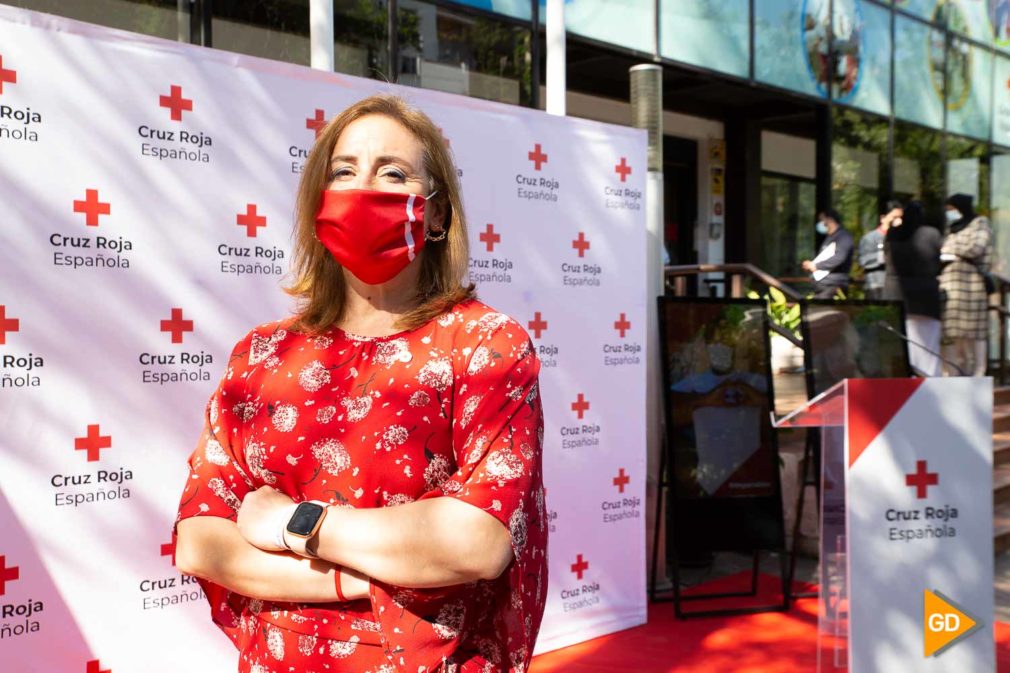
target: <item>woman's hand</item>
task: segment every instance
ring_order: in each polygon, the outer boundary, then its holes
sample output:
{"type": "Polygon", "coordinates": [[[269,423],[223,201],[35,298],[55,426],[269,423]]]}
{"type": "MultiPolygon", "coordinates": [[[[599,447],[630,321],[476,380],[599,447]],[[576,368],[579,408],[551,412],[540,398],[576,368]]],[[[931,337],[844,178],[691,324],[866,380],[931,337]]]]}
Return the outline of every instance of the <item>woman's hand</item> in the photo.
{"type": "Polygon", "coordinates": [[[238,512],[237,526],[244,539],[254,546],[266,551],[287,551],[286,547],[283,543],[283,530],[297,505],[286,495],[269,486],[262,487],[246,495],[238,512]]]}

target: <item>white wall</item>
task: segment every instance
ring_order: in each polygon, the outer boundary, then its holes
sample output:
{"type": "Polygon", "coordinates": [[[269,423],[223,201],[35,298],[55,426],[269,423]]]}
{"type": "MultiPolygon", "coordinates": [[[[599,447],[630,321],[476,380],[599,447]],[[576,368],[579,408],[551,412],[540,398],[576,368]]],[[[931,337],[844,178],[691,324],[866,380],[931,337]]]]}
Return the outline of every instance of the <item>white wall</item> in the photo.
{"type": "Polygon", "coordinates": [[[816,145],[815,140],[766,131],[762,131],[761,144],[761,166],[763,171],[767,171],[810,179],[814,179],[816,175],[816,145]]]}

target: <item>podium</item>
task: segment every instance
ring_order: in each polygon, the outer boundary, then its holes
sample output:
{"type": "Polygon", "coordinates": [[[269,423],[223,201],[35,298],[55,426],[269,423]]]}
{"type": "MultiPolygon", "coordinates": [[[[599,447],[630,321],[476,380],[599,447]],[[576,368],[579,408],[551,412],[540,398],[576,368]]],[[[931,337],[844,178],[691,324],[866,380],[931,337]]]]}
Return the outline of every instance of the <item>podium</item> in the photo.
{"type": "Polygon", "coordinates": [[[820,583],[818,619],[818,673],[995,673],[993,558],[992,437],[993,386],[990,378],[850,379],[842,381],[774,424],[780,428],[822,428],[820,583]]]}

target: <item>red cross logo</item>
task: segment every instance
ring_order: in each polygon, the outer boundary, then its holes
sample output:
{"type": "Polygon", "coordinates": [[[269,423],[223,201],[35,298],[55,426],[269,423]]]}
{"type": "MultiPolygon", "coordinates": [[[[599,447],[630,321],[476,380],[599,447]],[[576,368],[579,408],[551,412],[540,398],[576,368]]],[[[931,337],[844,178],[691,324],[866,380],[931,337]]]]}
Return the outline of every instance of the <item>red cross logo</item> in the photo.
{"type": "Polygon", "coordinates": [[[571,572],[577,575],[577,580],[582,580],[584,572],[589,568],[588,562],[584,560],[583,555],[578,553],[576,563],[570,565],[571,572]]]}
{"type": "Polygon", "coordinates": [[[543,320],[539,311],[535,313],[534,320],[528,321],[528,328],[534,332],[536,338],[540,339],[542,332],[547,331],[548,325],[547,321],[543,320]]]}
{"type": "Polygon", "coordinates": [[[194,324],[192,320],[187,320],[183,319],[183,313],[181,308],[171,308],[171,318],[167,320],[161,320],[161,332],[171,332],[171,343],[183,343],[183,333],[194,331],[194,324]]]}
{"type": "Polygon", "coordinates": [[[193,111],[193,101],[183,97],[181,87],[177,85],[170,85],[170,96],[161,95],[159,98],[160,106],[170,109],[172,121],[182,121],[182,115],[183,111],[193,111]]]}
{"type": "Polygon", "coordinates": [[[111,673],[111,669],[101,669],[100,660],[92,660],[87,663],[87,668],[86,673],[111,673]]]}
{"type": "Polygon", "coordinates": [[[479,240],[486,244],[487,250],[489,253],[494,251],[494,246],[501,241],[501,236],[494,231],[494,225],[490,223],[486,225],[486,230],[479,235],[479,240]]]}
{"type": "Polygon", "coordinates": [[[536,171],[540,171],[543,163],[544,164],[548,162],[548,155],[542,152],[541,145],[538,142],[535,146],[534,150],[529,152],[528,155],[529,160],[533,162],[536,171]]]}
{"type": "Polygon", "coordinates": [[[620,179],[623,184],[626,180],[627,176],[632,173],[632,168],[626,164],[626,157],[621,157],[620,163],[615,166],[614,171],[620,175],[620,179]]]}
{"type": "Polygon", "coordinates": [[[906,475],[906,486],[916,488],[916,495],[917,499],[925,499],[928,495],[928,487],[938,485],[939,478],[937,473],[931,473],[927,471],[927,461],[920,459],[917,463],[916,473],[906,475]]]}
{"type": "Polygon", "coordinates": [[[310,118],[306,118],[306,129],[315,131],[314,132],[317,139],[327,123],[325,118],[325,114],[323,109],[315,109],[315,116],[310,118]]]}
{"type": "Polygon", "coordinates": [[[267,222],[266,217],[258,214],[256,204],[247,204],[247,209],[246,213],[241,213],[237,214],[237,225],[246,227],[247,237],[257,237],[258,228],[267,226],[267,222]]]}
{"type": "Polygon", "coordinates": [[[6,318],[6,305],[0,305],[0,345],[6,345],[6,337],[8,332],[18,332],[20,328],[19,319],[15,318],[6,318]]]}
{"type": "Polygon", "coordinates": [[[572,241],[572,245],[573,249],[577,250],[579,258],[583,258],[585,253],[590,247],[590,242],[585,237],[584,232],[579,232],[578,238],[572,241]]]}
{"type": "Polygon", "coordinates": [[[86,189],[85,200],[74,200],[73,204],[75,213],[86,213],[86,225],[95,227],[99,226],[99,215],[109,215],[111,212],[111,204],[106,202],[100,202],[97,189],[86,189]]]}
{"type": "Polygon", "coordinates": [[[171,561],[173,566],[175,566],[176,560],[175,561],[176,545],[174,540],[171,542],[160,545],[161,553],[161,557],[167,556],[171,556],[171,561]]]}
{"type": "Polygon", "coordinates": [[[97,462],[100,458],[100,450],[110,448],[112,444],[112,440],[110,435],[100,435],[100,429],[98,424],[89,424],[87,428],[87,435],[84,437],[79,437],[75,438],[75,450],[83,450],[87,452],[87,462],[97,462]]]}
{"type": "Polygon", "coordinates": [[[4,83],[16,84],[17,80],[17,74],[15,70],[11,69],[3,69],[2,56],[0,56],[0,94],[3,94],[3,87],[4,83]]]}
{"type": "Polygon", "coordinates": [[[6,558],[4,555],[0,555],[0,596],[6,595],[6,582],[15,581],[19,579],[19,566],[6,567],[6,558]]]}
{"type": "Polygon", "coordinates": [[[579,393],[576,402],[571,403],[571,408],[573,412],[577,413],[579,421],[583,419],[585,412],[589,410],[590,406],[589,401],[585,399],[583,393],[579,393]]]}
{"type": "Polygon", "coordinates": [[[624,468],[620,468],[619,473],[613,480],[612,484],[618,488],[620,493],[624,493],[625,488],[630,482],[630,477],[625,474],[624,468]]]}
{"type": "Polygon", "coordinates": [[[619,319],[614,322],[614,326],[615,330],[620,331],[620,338],[625,338],[627,332],[631,327],[631,323],[627,321],[625,313],[622,312],[619,319]]]}

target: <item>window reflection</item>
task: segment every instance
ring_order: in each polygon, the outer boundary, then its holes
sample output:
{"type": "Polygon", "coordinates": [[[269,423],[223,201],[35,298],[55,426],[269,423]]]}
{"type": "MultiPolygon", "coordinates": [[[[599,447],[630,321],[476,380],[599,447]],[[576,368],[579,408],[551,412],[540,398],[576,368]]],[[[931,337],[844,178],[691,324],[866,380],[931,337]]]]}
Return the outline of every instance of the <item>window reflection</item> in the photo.
{"type": "Polygon", "coordinates": [[[975,209],[979,214],[988,215],[990,203],[989,162],[987,144],[951,135],[947,137],[946,156],[946,194],[963,193],[969,194],[974,198],[975,209]]]}
{"type": "Polygon", "coordinates": [[[190,30],[189,12],[179,12],[177,0],[93,0],[68,2],[64,0],[4,0],[1,4],[8,4],[18,7],[111,27],[173,40],[188,41],[190,30]]]}
{"type": "Polygon", "coordinates": [[[530,30],[502,21],[448,10],[430,3],[413,0],[401,0],[401,36],[399,56],[399,83],[515,104],[527,104],[530,99],[530,30]],[[415,27],[406,37],[403,33],[404,21],[415,27]]]}
{"type": "Polygon", "coordinates": [[[765,172],[761,180],[761,224],[762,256],[760,267],[775,276],[782,278],[801,278],[807,275],[800,266],[801,261],[815,257],[814,231],[816,188],[814,180],[765,172]]]}
{"type": "Polygon", "coordinates": [[[914,199],[922,201],[927,211],[927,221],[931,225],[942,229],[943,215],[943,168],[937,157],[941,157],[942,134],[931,130],[909,124],[895,123],[894,136],[894,150],[893,183],[895,196],[901,200],[914,199]]]}
{"type": "MultiPolygon", "coordinates": [[[[385,2],[377,0],[334,0],[334,54],[335,68],[338,72],[363,77],[385,80],[389,80],[388,51],[388,10],[385,2]]],[[[403,44],[417,41],[416,22],[401,9],[398,14],[399,27],[398,36],[403,44]]]]}
{"type": "Polygon", "coordinates": [[[212,43],[215,48],[304,65],[310,65],[310,53],[308,0],[214,0],[212,4],[212,22],[211,29],[212,43]]]}
{"type": "Polygon", "coordinates": [[[991,222],[995,237],[995,257],[993,267],[994,272],[1010,278],[1010,153],[1002,153],[991,156],[991,222]]]}
{"type": "MultiPolygon", "coordinates": [[[[889,124],[886,119],[836,107],[833,114],[832,181],[832,205],[842,216],[842,223],[852,234],[857,246],[862,236],[878,226],[881,203],[886,197],[889,124]]],[[[861,274],[856,257],[853,272],[857,279],[861,274]]]]}

